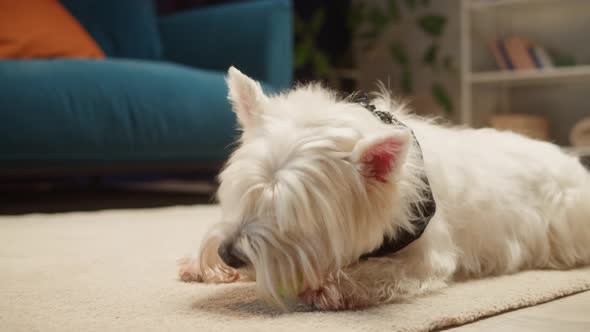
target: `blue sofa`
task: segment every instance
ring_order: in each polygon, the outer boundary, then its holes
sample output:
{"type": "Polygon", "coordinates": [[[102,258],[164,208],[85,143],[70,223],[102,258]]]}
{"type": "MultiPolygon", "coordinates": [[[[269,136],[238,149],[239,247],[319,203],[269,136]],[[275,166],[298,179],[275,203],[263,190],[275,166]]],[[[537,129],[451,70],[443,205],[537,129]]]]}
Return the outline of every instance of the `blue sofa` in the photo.
{"type": "MultiPolygon", "coordinates": [[[[101,25],[87,25],[89,31],[109,56],[104,60],[59,59],[37,60],[0,60],[0,175],[61,174],[100,174],[124,171],[156,171],[174,169],[193,170],[219,167],[229,154],[236,135],[234,115],[229,106],[224,78],[227,69],[231,64],[262,82],[268,90],[277,91],[290,87],[292,77],[292,10],[289,0],[257,0],[204,8],[161,17],[152,17],[157,23],[158,48],[147,57],[109,54],[117,45],[116,40],[108,44],[99,35],[108,36],[110,32],[101,31],[101,25]]],[[[76,8],[83,14],[94,14],[95,8],[76,8]]],[[[78,7],[85,2],[76,0],[78,7]]]]}

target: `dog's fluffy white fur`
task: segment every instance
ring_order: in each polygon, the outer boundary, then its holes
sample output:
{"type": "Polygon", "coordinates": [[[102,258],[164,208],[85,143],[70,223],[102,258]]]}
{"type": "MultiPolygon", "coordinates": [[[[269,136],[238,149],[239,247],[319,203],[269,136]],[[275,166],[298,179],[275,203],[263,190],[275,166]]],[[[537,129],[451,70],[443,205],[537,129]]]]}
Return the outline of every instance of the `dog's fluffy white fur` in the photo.
{"type": "Polygon", "coordinates": [[[284,309],[299,301],[327,310],[358,308],[419,294],[453,281],[515,272],[525,269],[566,269],[590,263],[590,174],[574,157],[566,155],[555,145],[492,129],[450,128],[407,113],[383,91],[372,100],[378,110],[389,111],[414,131],[423,151],[423,163],[409,129],[383,123],[360,105],[348,101],[317,85],[300,86],[285,94],[265,96],[258,83],[231,67],[228,74],[229,97],[242,129],[240,144],[221,173],[218,197],[224,217],[204,241],[200,255],[183,263],[180,270],[181,279],[208,282],[230,282],[240,280],[255,280],[260,295],[270,303],[284,309]],[[438,209],[422,237],[404,249],[389,256],[359,261],[360,256],[380,246],[385,235],[395,237],[401,229],[412,230],[410,203],[421,201],[423,171],[427,173],[438,209]],[[222,243],[247,264],[237,269],[230,268],[217,253],[222,243]]]}

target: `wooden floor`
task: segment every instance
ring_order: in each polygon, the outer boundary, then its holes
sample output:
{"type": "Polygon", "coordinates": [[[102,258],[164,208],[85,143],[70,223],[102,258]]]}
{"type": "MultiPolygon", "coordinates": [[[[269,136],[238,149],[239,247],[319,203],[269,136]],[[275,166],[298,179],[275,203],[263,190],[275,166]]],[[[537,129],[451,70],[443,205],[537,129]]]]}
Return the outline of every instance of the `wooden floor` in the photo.
{"type": "Polygon", "coordinates": [[[478,321],[471,324],[448,330],[454,332],[478,332],[499,331],[522,332],[552,332],[556,331],[565,332],[586,332],[590,331],[590,291],[582,293],[540,305],[510,312],[478,321]]]}

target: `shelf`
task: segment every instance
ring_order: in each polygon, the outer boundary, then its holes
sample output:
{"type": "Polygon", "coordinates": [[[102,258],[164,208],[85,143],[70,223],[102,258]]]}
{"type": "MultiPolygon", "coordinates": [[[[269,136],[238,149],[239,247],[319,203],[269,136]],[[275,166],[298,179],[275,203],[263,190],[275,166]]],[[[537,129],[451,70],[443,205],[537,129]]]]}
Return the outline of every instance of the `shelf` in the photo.
{"type": "Polygon", "coordinates": [[[559,83],[586,80],[590,81],[590,65],[581,65],[577,66],[557,68],[550,68],[539,70],[502,71],[476,72],[471,74],[470,81],[473,84],[484,85],[527,85],[545,83],[559,83]]]}
{"type": "Polygon", "coordinates": [[[578,2],[583,2],[583,0],[471,0],[469,7],[475,10],[481,10],[498,8],[505,7],[509,7],[513,5],[530,4],[536,5],[546,3],[560,3],[561,6],[565,2],[573,3],[578,2]]]}
{"type": "Polygon", "coordinates": [[[528,3],[536,1],[534,0],[479,0],[472,0],[470,6],[473,9],[480,9],[493,8],[510,5],[528,3]]]}

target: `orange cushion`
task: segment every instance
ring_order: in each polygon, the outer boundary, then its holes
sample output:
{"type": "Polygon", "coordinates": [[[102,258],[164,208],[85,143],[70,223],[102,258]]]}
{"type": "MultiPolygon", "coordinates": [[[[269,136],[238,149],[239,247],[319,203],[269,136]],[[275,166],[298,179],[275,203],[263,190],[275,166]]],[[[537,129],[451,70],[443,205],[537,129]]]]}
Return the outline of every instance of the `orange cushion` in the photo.
{"type": "Polygon", "coordinates": [[[69,58],[104,58],[104,53],[92,38],[72,15],[56,0],[0,0],[0,58],[15,58],[19,59],[64,57],[69,58]]]}

